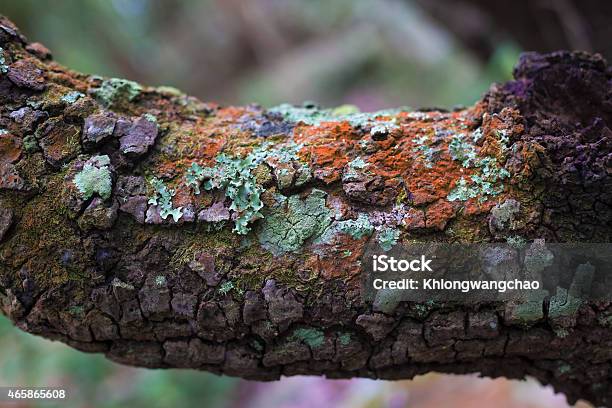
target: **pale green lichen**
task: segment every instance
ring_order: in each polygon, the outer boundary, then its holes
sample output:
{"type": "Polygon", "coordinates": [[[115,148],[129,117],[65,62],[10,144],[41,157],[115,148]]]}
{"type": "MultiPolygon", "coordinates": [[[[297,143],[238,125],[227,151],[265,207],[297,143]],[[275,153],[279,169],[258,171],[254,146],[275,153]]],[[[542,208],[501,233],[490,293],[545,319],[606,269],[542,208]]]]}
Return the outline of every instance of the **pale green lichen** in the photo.
{"type": "Polygon", "coordinates": [[[75,103],[78,99],[85,96],[83,93],[76,91],[72,91],[62,96],[61,100],[66,103],[71,104],[75,103]]]}
{"type": "Polygon", "coordinates": [[[356,239],[360,239],[373,233],[374,228],[370,222],[368,216],[365,214],[361,213],[356,220],[347,220],[338,222],[338,229],[342,232],[350,235],[356,239]]]}
{"type": "Polygon", "coordinates": [[[475,158],[473,166],[480,170],[480,174],[475,174],[470,177],[472,183],[468,183],[466,179],[462,176],[454,188],[447,196],[448,201],[465,201],[471,198],[480,197],[478,201],[485,202],[489,197],[498,195],[503,192],[504,186],[500,181],[507,178],[511,175],[507,170],[499,166],[496,159],[491,157],[485,157],[483,158],[475,158]]]}
{"type": "Polygon", "coordinates": [[[405,108],[383,110],[372,112],[362,112],[352,109],[321,109],[312,104],[306,104],[300,107],[288,104],[283,104],[269,109],[267,112],[280,115],[287,121],[296,123],[300,122],[309,125],[319,125],[325,122],[340,122],[344,121],[348,122],[355,127],[360,127],[371,126],[369,127],[383,126],[386,132],[398,128],[397,120],[393,117],[407,109],[405,108]],[[391,119],[381,120],[384,117],[391,117],[391,119]]]}
{"type": "Polygon", "coordinates": [[[518,249],[524,249],[527,245],[528,242],[524,237],[517,235],[513,236],[510,236],[506,238],[506,242],[513,248],[518,249]]]}
{"type": "Polygon", "coordinates": [[[262,246],[275,254],[281,254],[287,252],[299,252],[306,240],[318,237],[328,226],[332,218],[332,212],[326,207],[325,202],[326,193],[320,190],[314,189],[306,198],[302,199],[297,195],[290,196],[281,204],[267,211],[262,223],[258,236],[262,246]]]}
{"type": "Polygon", "coordinates": [[[396,245],[400,235],[400,231],[395,228],[385,226],[380,229],[377,234],[377,239],[379,244],[382,249],[386,252],[392,249],[396,245]]]}
{"type": "Polygon", "coordinates": [[[355,239],[360,239],[373,233],[374,227],[370,222],[368,216],[364,213],[359,214],[357,219],[353,220],[348,220],[336,221],[329,225],[321,235],[313,242],[316,244],[329,244],[333,240],[335,236],[341,233],[347,234],[351,236],[355,239]]]}
{"type": "Polygon", "coordinates": [[[350,343],[351,339],[351,334],[347,332],[343,332],[338,334],[338,340],[342,346],[346,346],[350,343]]]}
{"type": "Polygon", "coordinates": [[[317,348],[322,346],[324,342],[325,338],[324,333],[320,330],[312,328],[299,328],[294,331],[290,337],[290,339],[304,342],[306,344],[311,348],[317,348]]]}
{"type": "Polygon", "coordinates": [[[218,290],[220,294],[224,295],[228,294],[231,290],[235,289],[235,287],[232,281],[226,281],[228,282],[223,282],[220,286],[218,290]]]}
{"type": "Polygon", "coordinates": [[[257,184],[255,176],[252,172],[259,164],[255,156],[251,153],[242,159],[238,158],[233,158],[221,153],[216,159],[216,167],[202,167],[194,163],[188,170],[185,177],[187,185],[194,189],[195,194],[199,194],[201,183],[205,190],[221,189],[231,201],[230,209],[236,213],[234,232],[241,234],[247,234],[250,230],[248,223],[263,216],[259,211],[264,206],[260,198],[263,188],[257,184]]]}
{"type": "Polygon", "coordinates": [[[348,167],[352,169],[364,169],[368,164],[359,156],[355,158],[355,159],[348,163],[348,167]]]}
{"type": "Polygon", "coordinates": [[[167,188],[162,180],[155,177],[149,181],[154,190],[154,194],[153,197],[149,198],[148,203],[159,207],[159,214],[161,218],[165,220],[168,216],[172,216],[174,222],[178,222],[182,215],[182,207],[174,208],[172,202],[172,198],[175,194],[175,190],[167,188]]]}
{"type": "Polygon", "coordinates": [[[6,65],[6,61],[3,48],[0,47],[0,73],[4,74],[8,73],[9,69],[8,65],[6,65]]]}
{"type": "MultiPolygon", "coordinates": [[[[221,189],[231,201],[230,209],[236,213],[234,232],[244,235],[250,231],[249,223],[263,217],[260,211],[262,209],[261,194],[264,190],[257,182],[254,170],[266,160],[273,158],[282,163],[288,163],[297,158],[297,153],[302,145],[291,142],[282,146],[272,147],[268,142],[259,146],[243,158],[234,158],[223,154],[217,155],[215,167],[203,167],[194,162],[185,174],[185,182],[187,186],[192,188],[195,194],[200,194],[200,185],[206,190],[221,189]]],[[[307,165],[301,165],[295,185],[302,185],[313,177],[307,165]]],[[[282,173],[282,169],[278,171],[282,173]]]]}
{"type": "Polygon", "coordinates": [[[111,172],[109,168],[110,162],[110,158],[106,155],[94,156],[86,163],[81,171],[74,176],[74,182],[82,196],[86,200],[90,198],[95,194],[98,194],[101,198],[106,199],[110,197],[112,190],[112,183],[111,172]]]}
{"type": "Polygon", "coordinates": [[[469,167],[473,162],[476,158],[476,151],[473,145],[468,142],[464,134],[459,134],[452,136],[448,146],[449,152],[453,160],[461,162],[463,167],[469,167]]]}
{"type": "Polygon", "coordinates": [[[157,276],[156,276],[155,280],[155,284],[158,286],[164,286],[167,284],[167,280],[165,276],[161,275],[157,276]]]}
{"type": "Polygon", "coordinates": [[[142,87],[136,82],[124,79],[116,78],[111,78],[103,81],[99,88],[94,88],[91,92],[98,102],[107,108],[122,102],[128,102],[132,100],[141,93],[142,87]]]}
{"type": "Polygon", "coordinates": [[[431,141],[428,135],[423,135],[412,140],[415,145],[412,152],[424,162],[424,166],[428,168],[432,168],[436,161],[439,153],[439,149],[429,145],[431,141]]]}
{"type": "Polygon", "coordinates": [[[498,204],[491,209],[491,222],[494,227],[500,230],[505,228],[509,226],[515,219],[520,210],[520,203],[513,199],[508,199],[503,202],[498,204]]]}

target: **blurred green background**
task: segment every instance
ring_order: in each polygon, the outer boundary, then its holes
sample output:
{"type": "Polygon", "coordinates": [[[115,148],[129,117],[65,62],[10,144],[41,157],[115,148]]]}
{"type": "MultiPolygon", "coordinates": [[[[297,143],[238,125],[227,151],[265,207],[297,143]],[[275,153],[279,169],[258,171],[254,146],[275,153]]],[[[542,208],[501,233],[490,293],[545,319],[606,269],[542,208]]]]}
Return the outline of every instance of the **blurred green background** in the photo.
{"type": "MultiPolygon", "coordinates": [[[[476,101],[492,82],[507,80],[522,48],[512,36],[501,31],[486,36],[487,52],[474,48],[461,34],[447,28],[443,20],[420,2],[396,0],[223,0],[213,1],[77,0],[47,1],[32,0],[4,1],[0,5],[0,12],[15,21],[29,40],[43,42],[59,62],[81,72],[129,78],[149,85],[171,85],[208,101],[230,104],[259,103],[265,106],[286,102],[316,101],[324,105],[355,104],[364,111],[399,106],[426,107],[451,107],[476,101]]],[[[564,398],[532,382],[491,381],[468,377],[428,375],[413,381],[388,382],[365,380],[330,381],[315,377],[292,378],[272,383],[257,383],[191,371],[138,369],[116,365],[97,355],[90,355],[18,331],[5,319],[0,317],[0,385],[23,386],[59,386],[68,388],[71,400],[58,406],[73,407],[320,407],[500,407],[566,407],[564,398]]]]}

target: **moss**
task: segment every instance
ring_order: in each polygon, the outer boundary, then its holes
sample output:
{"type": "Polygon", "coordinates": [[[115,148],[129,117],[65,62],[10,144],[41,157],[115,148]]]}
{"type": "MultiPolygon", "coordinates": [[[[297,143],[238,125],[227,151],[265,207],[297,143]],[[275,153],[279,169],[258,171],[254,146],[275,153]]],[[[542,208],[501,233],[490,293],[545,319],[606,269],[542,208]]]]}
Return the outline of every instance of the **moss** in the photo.
{"type": "Polygon", "coordinates": [[[400,235],[400,233],[397,229],[385,226],[378,231],[377,236],[378,242],[381,247],[385,252],[390,250],[394,246],[395,246],[400,235]]]}
{"type": "Polygon", "coordinates": [[[104,199],[108,199],[110,197],[112,190],[112,183],[111,172],[109,168],[110,158],[106,155],[94,156],[85,164],[81,172],[77,173],[74,178],[74,182],[82,196],[86,200],[97,194],[104,199]]]}
{"type": "Polygon", "coordinates": [[[313,348],[317,348],[322,346],[325,339],[324,333],[320,330],[312,328],[300,328],[295,330],[290,337],[291,339],[296,340],[302,341],[310,347],[313,348]]]}
{"type": "Polygon", "coordinates": [[[40,150],[38,143],[34,135],[28,135],[23,138],[23,145],[25,150],[29,153],[33,153],[40,150]]]}
{"type": "Polygon", "coordinates": [[[11,239],[3,244],[3,250],[8,250],[13,254],[10,259],[13,268],[19,268],[23,266],[35,274],[36,285],[42,290],[49,287],[63,284],[69,281],[78,281],[85,278],[84,272],[90,265],[91,259],[89,254],[83,251],[83,247],[78,234],[71,227],[68,215],[69,211],[62,205],[67,199],[64,181],[67,169],[47,179],[42,195],[25,200],[20,208],[21,221],[16,225],[14,234],[11,239]],[[64,254],[70,254],[69,263],[62,259],[64,254]],[[22,249],[29,248],[28,252],[22,249]]]}
{"type": "Polygon", "coordinates": [[[132,101],[135,97],[139,95],[143,88],[138,83],[124,79],[115,78],[111,78],[103,81],[99,88],[92,89],[92,94],[100,104],[108,108],[126,102],[132,101]]]}
{"type": "Polygon", "coordinates": [[[299,252],[306,240],[320,236],[330,223],[332,218],[332,212],[326,207],[325,202],[326,192],[314,189],[305,199],[301,199],[298,194],[287,198],[286,202],[276,208],[271,209],[267,211],[258,235],[261,245],[275,254],[281,254],[287,252],[299,252]]]}
{"type": "Polygon", "coordinates": [[[68,309],[68,311],[71,315],[76,316],[83,316],[84,312],[84,307],[81,305],[78,305],[74,306],[70,306],[68,309]]]}

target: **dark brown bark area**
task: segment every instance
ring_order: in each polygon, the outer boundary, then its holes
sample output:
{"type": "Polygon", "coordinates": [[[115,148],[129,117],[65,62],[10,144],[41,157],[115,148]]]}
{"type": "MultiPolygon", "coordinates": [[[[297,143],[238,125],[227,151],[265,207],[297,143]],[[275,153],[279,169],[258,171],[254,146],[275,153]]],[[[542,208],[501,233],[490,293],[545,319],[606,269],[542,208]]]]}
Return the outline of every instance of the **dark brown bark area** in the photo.
{"type": "MultiPolygon", "coordinates": [[[[452,128],[457,120],[473,130],[482,126],[487,144],[500,132],[486,132],[502,125],[510,132],[511,153],[503,163],[513,177],[499,197],[484,204],[450,202],[433,189],[426,194],[385,168],[347,177],[349,166],[337,156],[323,160],[330,153],[316,145],[316,139],[327,137],[326,147],[345,139],[365,140],[365,157],[374,164],[379,151],[383,161],[396,144],[414,136],[407,129],[384,131],[358,129],[343,123],[301,126],[256,107],[224,108],[147,87],[134,91],[127,85],[107,98],[102,80],[71,72],[50,61],[46,49],[26,43],[7,19],[0,19],[0,39],[6,70],[0,77],[0,124],[3,129],[0,198],[0,296],[2,310],[20,329],[63,342],[85,352],[102,352],[116,362],[147,367],[183,367],[260,380],[276,380],[280,375],[323,374],[331,378],[360,377],[402,379],[433,371],[524,378],[528,374],[566,394],[570,402],[582,397],[596,404],[611,405],[612,309],[609,303],[584,303],[576,313],[553,317],[546,302],[525,313],[508,304],[451,305],[402,303],[389,310],[362,300],[358,273],[351,270],[364,243],[343,234],[333,239],[348,256],[315,243],[313,232],[299,240],[300,250],[288,249],[289,234],[273,248],[286,250],[279,255],[241,238],[227,224],[216,230],[211,220],[223,219],[226,210],[212,213],[219,197],[202,194],[207,203],[194,202],[177,190],[173,205],[184,209],[178,222],[162,218],[157,205],[146,204],[152,193],[144,180],[149,175],[175,176],[184,158],[210,160],[219,150],[207,151],[222,142],[224,151],[238,154],[245,145],[257,145],[270,136],[284,141],[291,133],[313,147],[307,159],[313,175],[299,183],[301,167],[292,168],[291,179],[285,183],[280,172],[255,169],[257,183],[266,191],[279,192],[309,208],[300,220],[320,217],[314,212],[315,189],[323,191],[325,208],[336,206],[348,214],[367,213],[374,225],[389,226],[403,188],[408,190],[410,208],[397,226],[404,238],[451,240],[449,226],[454,226],[465,241],[494,241],[501,236],[489,211],[504,198],[517,197],[526,221],[517,224],[515,234],[554,241],[610,242],[612,231],[612,73],[603,58],[578,53],[526,54],[517,65],[514,82],[494,86],[479,104],[460,112],[417,113],[411,119],[397,114],[405,126],[452,128]],[[75,177],[88,165],[101,169],[100,155],[109,156],[113,193],[86,197],[75,188],[75,177]],[[156,115],[155,127],[147,114],[156,115]]],[[[265,235],[258,225],[274,217],[254,221],[252,235],[265,235]]],[[[312,223],[297,223],[301,230],[313,229],[312,223]]],[[[261,193],[267,209],[274,200],[261,193]]]]}

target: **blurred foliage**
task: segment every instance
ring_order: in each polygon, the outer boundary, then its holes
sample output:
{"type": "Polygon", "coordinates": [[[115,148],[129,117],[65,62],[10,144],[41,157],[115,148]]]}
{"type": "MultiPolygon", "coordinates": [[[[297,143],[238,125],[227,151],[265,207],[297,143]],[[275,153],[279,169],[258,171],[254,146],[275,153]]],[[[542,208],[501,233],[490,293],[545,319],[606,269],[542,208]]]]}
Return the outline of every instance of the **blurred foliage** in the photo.
{"type": "Polygon", "coordinates": [[[9,320],[0,316],[0,385],[27,387],[65,387],[69,396],[68,400],[57,404],[46,402],[35,403],[19,406],[26,407],[98,407],[111,408],[128,407],[140,408],[199,406],[223,407],[238,383],[237,379],[216,376],[208,373],[185,370],[151,370],[127,367],[112,363],[99,354],[88,354],[77,351],[61,343],[53,342],[22,332],[14,328],[9,320]]]}
{"type": "Polygon", "coordinates": [[[0,11],[14,20],[30,40],[42,42],[50,48],[59,62],[79,71],[127,78],[151,85],[171,85],[203,99],[235,104],[256,102],[265,105],[313,100],[328,106],[351,103],[368,110],[397,106],[445,106],[474,103],[492,82],[508,79],[519,50],[511,44],[500,44],[490,61],[485,65],[461,48],[443,28],[436,25],[409,0],[221,0],[194,1],[130,0],[67,0],[52,2],[21,0],[0,3],[0,11]]]}

